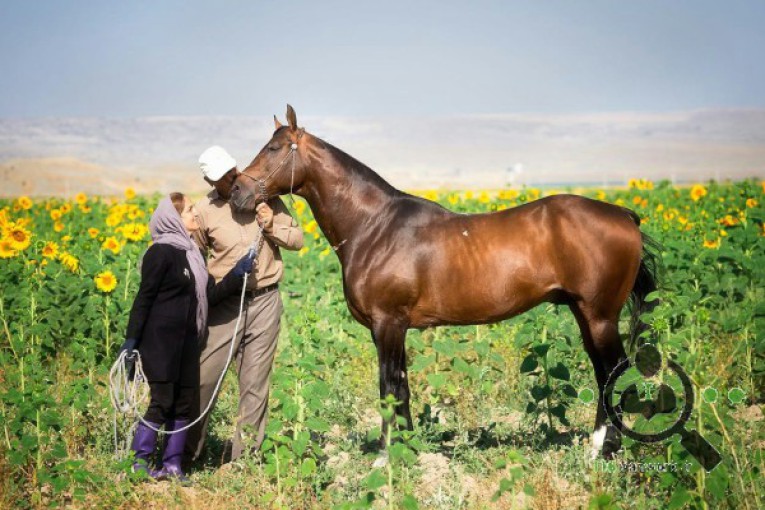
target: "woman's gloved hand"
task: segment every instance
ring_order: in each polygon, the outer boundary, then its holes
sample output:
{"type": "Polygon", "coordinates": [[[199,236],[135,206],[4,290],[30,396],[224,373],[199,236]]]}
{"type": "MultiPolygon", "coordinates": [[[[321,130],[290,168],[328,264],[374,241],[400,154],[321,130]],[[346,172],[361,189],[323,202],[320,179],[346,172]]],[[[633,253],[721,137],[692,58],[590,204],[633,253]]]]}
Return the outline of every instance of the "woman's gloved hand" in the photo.
{"type": "Polygon", "coordinates": [[[238,261],[233,270],[233,273],[237,276],[241,278],[246,274],[248,274],[252,271],[253,267],[254,260],[247,254],[238,261]]]}
{"type": "Polygon", "coordinates": [[[138,341],[134,338],[128,338],[122,345],[118,353],[118,358],[124,350],[125,354],[126,370],[127,371],[129,380],[133,381],[135,370],[135,366],[137,350],[136,348],[138,341]]]}
{"type": "Polygon", "coordinates": [[[118,353],[118,357],[122,352],[122,351],[126,351],[126,357],[129,359],[135,359],[135,352],[137,344],[137,339],[133,338],[128,338],[122,345],[118,353]]]}

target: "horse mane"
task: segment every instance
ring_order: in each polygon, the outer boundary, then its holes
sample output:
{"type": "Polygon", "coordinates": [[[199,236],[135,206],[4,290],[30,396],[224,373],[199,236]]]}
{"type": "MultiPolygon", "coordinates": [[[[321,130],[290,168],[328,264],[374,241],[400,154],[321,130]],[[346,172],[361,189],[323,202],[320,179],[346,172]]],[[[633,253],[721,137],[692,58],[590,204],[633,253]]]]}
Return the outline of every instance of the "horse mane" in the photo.
{"type": "Polygon", "coordinates": [[[361,181],[378,189],[387,196],[397,201],[404,201],[423,206],[446,210],[449,210],[439,204],[397,189],[372,169],[366,165],[340,149],[325,141],[313,135],[313,139],[320,143],[323,149],[327,150],[336,161],[350,174],[358,177],[361,181]]]}

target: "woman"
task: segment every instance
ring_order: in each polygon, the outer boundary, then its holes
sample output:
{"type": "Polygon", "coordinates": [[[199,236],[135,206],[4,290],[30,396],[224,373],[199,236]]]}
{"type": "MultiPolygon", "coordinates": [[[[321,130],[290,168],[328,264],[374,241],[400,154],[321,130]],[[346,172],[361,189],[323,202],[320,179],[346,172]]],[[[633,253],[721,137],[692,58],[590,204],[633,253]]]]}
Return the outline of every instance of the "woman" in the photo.
{"type": "MultiPolygon", "coordinates": [[[[143,369],[150,386],[151,401],[144,418],[155,430],[165,426],[167,432],[181,429],[188,424],[199,383],[199,342],[205,332],[209,304],[215,304],[224,298],[241,290],[243,276],[252,270],[253,262],[246,254],[218,284],[208,275],[203,255],[190,236],[198,228],[192,202],[181,193],[172,193],[158,204],[149,224],[153,242],[143,258],[141,283],[130,314],[125,343],[122,348],[130,355],[132,350],[137,348],[141,355],[143,369]]],[[[144,472],[153,477],[173,477],[186,480],[181,468],[181,461],[186,435],[186,430],[168,435],[161,471],[153,471],[148,468],[149,458],[156,448],[158,433],[139,421],[132,445],[135,456],[134,470],[144,472]]]]}

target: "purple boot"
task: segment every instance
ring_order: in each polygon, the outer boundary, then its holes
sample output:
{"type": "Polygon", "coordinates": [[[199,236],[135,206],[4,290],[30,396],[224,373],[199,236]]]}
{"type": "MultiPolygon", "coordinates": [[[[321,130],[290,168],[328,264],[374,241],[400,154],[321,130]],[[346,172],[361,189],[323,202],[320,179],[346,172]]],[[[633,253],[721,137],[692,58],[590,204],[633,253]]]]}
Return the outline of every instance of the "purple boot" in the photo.
{"type": "MultiPolygon", "coordinates": [[[[133,472],[142,472],[151,478],[155,478],[157,473],[149,467],[149,460],[156,448],[158,433],[145,425],[143,422],[139,421],[135,433],[131,448],[134,453],[135,460],[133,467],[133,472]]],[[[149,422],[153,428],[159,429],[162,425],[149,422]]]]}
{"type": "MultiPolygon", "coordinates": [[[[169,433],[163,457],[163,468],[157,473],[157,478],[164,479],[174,479],[184,484],[190,483],[190,481],[183,472],[181,466],[187,434],[187,430],[170,434],[169,433]]],[[[166,424],[166,431],[171,432],[181,429],[190,423],[188,419],[169,420],[166,424]]]]}

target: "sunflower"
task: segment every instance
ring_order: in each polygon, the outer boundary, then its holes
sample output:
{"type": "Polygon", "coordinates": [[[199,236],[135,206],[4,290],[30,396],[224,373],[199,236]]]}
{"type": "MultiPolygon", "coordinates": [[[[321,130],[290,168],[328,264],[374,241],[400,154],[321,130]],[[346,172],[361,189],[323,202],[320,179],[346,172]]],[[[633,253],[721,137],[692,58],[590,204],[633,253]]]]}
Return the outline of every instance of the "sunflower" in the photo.
{"type": "Polygon", "coordinates": [[[752,198],[748,198],[746,201],[746,207],[749,208],[753,208],[757,206],[758,205],[758,201],[756,199],[752,198]]]}
{"type": "Polygon", "coordinates": [[[67,202],[62,205],[60,209],[63,214],[67,214],[72,211],[72,206],[71,204],[67,202]]]}
{"type": "Polygon", "coordinates": [[[122,220],[122,215],[120,214],[110,214],[106,219],[106,224],[110,227],[114,227],[118,225],[122,220]]]}
{"type": "Polygon", "coordinates": [[[9,258],[16,256],[17,252],[13,247],[10,238],[4,238],[0,240],[0,258],[4,259],[9,258]]]}
{"type": "Polygon", "coordinates": [[[51,220],[55,221],[59,221],[61,219],[62,215],[62,211],[58,209],[54,209],[50,211],[51,220]]]}
{"type": "Polygon", "coordinates": [[[478,199],[480,203],[489,203],[491,200],[490,196],[486,191],[482,191],[479,195],[478,199]]]}
{"type": "Polygon", "coordinates": [[[434,190],[429,190],[424,192],[423,197],[424,198],[428,200],[436,202],[439,198],[438,192],[434,190]]]}
{"type": "Polygon", "coordinates": [[[109,236],[111,237],[106,238],[102,244],[102,249],[112,251],[116,256],[121,250],[121,243],[113,236],[109,236]]]}
{"type": "Polygon", "coordinates": [[[136,196],[136,192],[135,191],[132,187],[129,187],[125,189],[124,193],[125,197],[129,200],[134,198],[136,196]]]}
{"type": "Polygon", "coordinates": [[[301,216],[305,210],[306,206],[305,202],[301,201],[297,201],[294,203],[294,207],[299,217],[300,216],[301,216]]]}
{"type": "Polygon", "coordinates": [[[298,255],[299,257],[303,257],[305,254],[309,252],[309,249],[306,245],[299,250],[298,255]]]}
{"type": "Polygon", "coordinates": [[[718,238],[719,239],[713,241],[705,239],[704,240],[703,246],[706,248],[710,249],[714,249],[719,248],[720,244],[721,244],[721,240],[718,238]]]}
{"type": "Polygon", "coordinates": [[[59,251],[59,247],[57,243],[51,241],[51,242],[46,243],[41,252],[44,257],[54,259],[57,257],[59,251]]]}
{"type": "Polygon", "coordinates": [[[79,204],[79,209],[82,213],[87,214],[91,212],[92,210],[92,208],[86,204],[81,204],[80,206],[79,204]]]}
{"type": "Polygon", "coordinates": [[[111,271],[107,270],[98,274],[94,279],[97,289],[105,293],[110,293],[116,288],[117,284],[117,279],[111,271]]]}
{"type": "Polygon", "coordinates": [[[725,226],[730,227],[734,226],[739,223],[739,219],[729,214],[723,218],[717,221],[719,223],[725,226]]]}
{"type": "Polygon", "coordinates": [[[321,259],[322,259],[331,253],[331,249],[328,247],[321,251],[319,255],[321,259]]]}
{"type": "Polygon", "coordinates": [[[8,232],[7,236],[14,250],[19,251],[23,251],[30,245],[31,239],[31,233],[22,226],[17,223],[11,225],[7,232],[8,232]]]}
{"type": "Polygon", "coordinates": [[[82,193],[78,193],[75,197],[74,199],[77,204],[82,206],[82,205],[86,204],[86,203],[88,199],[86,194],[82,193]]]}
{"type": "MultiPolygon", "coordinates": [[[[509,189],[507,190],[503,190],[499,192],[499,198],[503,200],[512,200],[518,197],[519,196],[519,192],[517,190],[513,189],[509,189]]],[[[605,193],[603,197],[604,199],[605,197],[605,193]]]]}
{"type": "Polygon", "coordinates": [[[64,223],[58,221],[54,223],[54,231],[58,233],[59,232],[63,231],[65,227],[64,223]]]}
{"type": "Polygon", "coordinates": [[[28,210],[32,208],[33,202],[28,196],[22,196],[18,198],[16,202],[22,210],[28,210]]]}
{"type": "Polygon", "coordinates": [[[146,226],[141,224],[135,223],[125,224],[121,229],[121,234],[127,239],[131,241],[141,241],[144,237],[147,231],[146,226]]]}
{"type": "Polygon", "coordinates": [[[98,236],[99,232],[99,230],[95,228],[92,227],[88,229],[88,233],[91,238],[95,238],[98,236]]]}
{"type": "Polygon", "coordinates": [[[76,272],[79,267],[79,262],[77,258],[72,255],[68,253],[61,253],[59,256],[59,261],[68,269],[72,272],[76,272]]]}
{"type": "Polygon", "coordinates": [[[308,234],[313,233],[316,231],[317,227],[318,226],[316,221],[315,220],[311,220],[311,221],[305,224],[304,225],[304,229],[308,234]]]}
{"type": "Polygon", "coordinates": [[[703,185],[697,184],[692,187],[690,192],[690,196],[693,201],[697,201],[704,196],[707,195],[707,190],[703,185]]]}
{"type": "Polygon", "coordinates": [[[449,194],[447,199],[449,204],[453,206],[457,204],[459,201],[459,196],[453,193],[452,193],[450,194],[449,194]]]}

